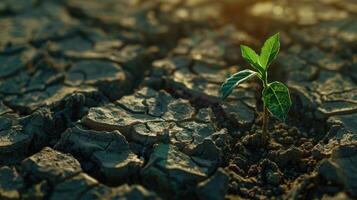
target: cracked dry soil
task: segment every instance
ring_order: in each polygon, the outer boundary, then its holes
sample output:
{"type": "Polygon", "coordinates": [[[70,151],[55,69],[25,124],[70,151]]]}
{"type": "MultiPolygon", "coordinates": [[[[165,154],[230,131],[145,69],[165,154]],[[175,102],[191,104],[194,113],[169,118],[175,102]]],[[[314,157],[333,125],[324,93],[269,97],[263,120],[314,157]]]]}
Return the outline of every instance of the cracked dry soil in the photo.
{"type": "Polygon", "coordinates": [[[79,199],[83,200],[100,199],[196,199],[205,200],[236,199],[357,199],[357,7],[355,0],[307,0],[299,1],[277,0],[272,1],[224,0],[50,0],[1,0],[0,8],[0,199],[79,199]],[[281,32],[282,49],[271,69],[270,80],[284,81],[290,88],[293,104],[286,124],[271,119],[269,124],[270,144],[259,144],[262,108],[259,81],[254,79],[236,89],[226,102],[217,98],[220,85],[228,75],[247,67],[240,55],[239,44],[246,44],[257,47],[268,34],[281,32]]]}

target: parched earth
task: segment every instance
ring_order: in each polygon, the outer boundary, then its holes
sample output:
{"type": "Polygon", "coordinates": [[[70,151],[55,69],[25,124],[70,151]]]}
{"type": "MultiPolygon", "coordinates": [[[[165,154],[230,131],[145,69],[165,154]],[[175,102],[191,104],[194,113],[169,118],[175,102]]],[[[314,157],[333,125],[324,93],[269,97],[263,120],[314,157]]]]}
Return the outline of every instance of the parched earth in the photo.
{"type": "Polygon", "coordinates": [[[203,200],[238,199],[357,199],[357,4],[355,0],[303,0],[299,1],[219,0],[0,0],[0,199],[79,199],[83,200],[98,199],[198,199],[203,200]],[[258,48],[267,36],[280,31],[282,46],[277,61],[273,63],[269,79],[285,82],[290,89],[293,103],[287,122],[283,123],[271,118],[269,126],[270,142],[263,145],[259,139],[262,107],[259,81],[253,79],[235,90],[228,100],[222,101],[217,97],[220,84],[231,74],[249,66],[241,59],[239,45],[246,44],[258,48]]]}

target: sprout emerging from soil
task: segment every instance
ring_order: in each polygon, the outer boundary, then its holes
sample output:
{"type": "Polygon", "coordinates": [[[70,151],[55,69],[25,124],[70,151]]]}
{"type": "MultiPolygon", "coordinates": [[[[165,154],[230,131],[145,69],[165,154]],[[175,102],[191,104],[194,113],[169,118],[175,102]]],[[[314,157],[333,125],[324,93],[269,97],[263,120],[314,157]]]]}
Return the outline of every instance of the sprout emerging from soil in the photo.
{"type": "Polygon", "coordinates": [[[262,81],[263,89],[262,94],[262,98],[264,105],[263,121],[262,130],[262,135],[264,138],[268,138],[267,129],[269,116],[269,112],[275,117],[281,121],[285,121],[288,112],[292,104],[288,88],[284,84],[280,82],[276,81],[269,83],[268,80],[268,73],[267,73],[269,66],[276,57],[279,51],[280,47],[280,40],[279,32],[266,40],[261,50],[260,56],[254,50],[247,46],[241,44],[242,57],[257,71],[250,70],[248,69],[240,71],[234,74],[225,81],[222,85],[220,90],[221,98],[224,99],[230,95],[234,88],[244,81],[251,77],[256,76],[262,81]]]}

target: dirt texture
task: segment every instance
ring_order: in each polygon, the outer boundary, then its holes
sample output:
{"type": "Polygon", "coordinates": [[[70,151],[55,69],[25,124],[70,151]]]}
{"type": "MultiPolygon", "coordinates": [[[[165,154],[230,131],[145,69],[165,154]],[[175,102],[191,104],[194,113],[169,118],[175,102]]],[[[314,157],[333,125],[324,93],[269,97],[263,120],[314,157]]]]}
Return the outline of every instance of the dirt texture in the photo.
{"type": "Polygon", "coordinates": [[[303,0],[299,1],[275,0],[71,0],[0,0],[0,199],[55,200],[125,199],[130,200],[184,199],[191,200],[251,199],[357,199],[357,4],[355,0],[303,0]],[[240,55],[239,44],[252,45],[256,50],[268,36],[278,31],[281,35],[281,51],[269,70],[269,81],[282,81],[289,87],[293,104],[285,123],[269,118],[269,142],[261,140],[262,113],[261,86],[258,79],[252,79],[238,87],[225,101],[219,99],[219,87],[230,74],[249,67],[240,55]]]}

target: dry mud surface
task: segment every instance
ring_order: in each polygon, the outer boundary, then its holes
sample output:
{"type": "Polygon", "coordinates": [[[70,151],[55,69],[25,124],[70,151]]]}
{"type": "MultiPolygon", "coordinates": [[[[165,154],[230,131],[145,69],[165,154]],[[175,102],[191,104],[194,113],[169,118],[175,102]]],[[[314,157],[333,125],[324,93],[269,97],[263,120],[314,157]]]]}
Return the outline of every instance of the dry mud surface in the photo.
{"type": "Polygon", "coordinates": [[[204,200],[237,199],[357,199],[357,7],[356,0],[304,0],[298,1],[216,0],[24,0],[0,0],[0,199],[104,199],[199,199],[204,200]],[[270,80],[284,81],[290,88],[293,104],[286,124],[270,119],[269,130],[271,141],[262,145],[259,139],[262,110],[259,81],[254,79],[235,90],[228,100],[223,102],[218,99],[218,88],[228,75],[247,67],[240,55],[239,44],[248,44],[257,48],[267,36],[278,31],[281,33],[282,48],[277,60],[271,68],[270,80]]]}

